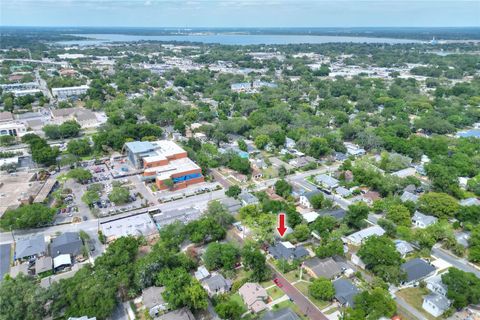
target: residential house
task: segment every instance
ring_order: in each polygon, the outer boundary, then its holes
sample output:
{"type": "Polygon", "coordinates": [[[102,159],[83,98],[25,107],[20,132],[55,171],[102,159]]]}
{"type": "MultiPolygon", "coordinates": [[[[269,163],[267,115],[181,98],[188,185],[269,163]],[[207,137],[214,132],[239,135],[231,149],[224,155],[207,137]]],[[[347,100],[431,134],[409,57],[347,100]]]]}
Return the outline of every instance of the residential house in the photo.
{"type": "Polygon", "coordinates": [[[285,147],[288,149],[294,149],[296,144],[294,140],[290,138],[286,137],[285,143],[285,147]]]}
{"type": "Polygon", "coordinates": [[[441,275],[440,274],[429,278],[425,280],[427,289],[429,289],[431,292],[445,296],[447,295],[448,287],[443,283],[441,275]]]}
{"type": "Polygon", "coordinates": [[[301,214],[303,218],[307,223],[311,223],[316,220],[319,216],[319,214],[318,213],[314,211],[310,211],[310,212],[303,213],[301,214]]]}
{"type": "Polygon", "coordinates": [[[208,271],[204,265],[198,267],[194,274],[195,278],[199,281],[201,281],[204,279],[208,278],[210,275],[209,271],[208,271]]]}
{"type": "Polygon", "coordinates": [[[414,249],[411,244],[403,240],[397,239],[398,240],[394,240],[394,242],[397,252],[399,252],[400,253],[402,257],[404,257],[408,254],[414,251],[414,249]]]}
{"type": "Polygon", "coordinates": [[[342,306],[349,307],[354,307],[354,298],[359,292],[358,288],[349,280],[343,279],[341,278],[334,281],[333,285],[335,289],[335,298],[342,306]]]}
{"type": "Polygon", "coordinates": [[[279,242],[274,245],[268,248],[268,253],[275,259],[284,259],[288,261],[304,258],[309,256],[308,251],[302,246],[298,246],[296,247],[288,241],[279,242]]]}
{"type": "Polygon", "coordinates": [[[202,285],[205,289],[210,297],[211,297],[218,294],[223,294],[229,292],[232,284],[230,280],[226,279],[220,274],[216,274],[204,280],[203,279],[202,285]]]}
{"type": "Polygon", "coordinates": [[[252,171],[252,178],[256,180],[261,179],[263,177],[263,173],[259,170],[255,168],[253,168],[252,171]]]}
{"type": "Polygon", "coordinates": [[[341,275],[342,271],[340,267],[334,259],[330,257],[322,259],[317,257],[316,257],[305,260],[303,263],[303,267],[309,275],[315,278],[321,277],[329,279],[333,279],[341,275]]]}
{"type": "Polygon", "coordinates": [[[157,320],[195,320],[195,318],[191,311],[186,307],[179,309],[166,313],[155,318],[157,320]]]}
{"type": "Polygon", "coordinates": [[[168,303],[163,300],[162,294],[166,289],[163,287],[156,287],[155,286],[144,289],[142,293],[142,298],[143,304],[151,317],[155,317],[168,309],[168,303]]]}
{"type": "Polygon", "coordinates": [[[345,161],[348,157],[345,153],[337,152],[335,152],[334,155],[334,159],[337,161],[345,161]]]}
{"type": "Polygon", "coordinates": [[[415,203],[417,202],[419,197],[415,194],[412,193],[408,191],[404,191],[400,198],[402,202],[405,202],[410,201],[415,203]]]}
{"type": "Polygon", "coordinates": [[[454,236],[455,236],[457,243],[458,243],[466,248],[469,247],[469,240],[471,236],[471,232],[467,231],[463,231],[459,232],[456,232],[454,236]]]}
{"type": "Polygon", "coordinates": [[[289,308],[285,308],[275,311],[267,311],[262,319],[263,320],[300,320],[299,316],[289,308]]]}
{"type": "Polygon", "coordinates": [[[480,200],[476,198],[471,197],[471,198],[464,199],[458,202],[462,206],[480,206],[480,200]]]}
{"type": "Polygon", "coordinates": [[[385,230],[379,226],[375,225],[361,230],[350,235],[345,238],[345,241],[351,244],[358,246],[367,238],[374,235],[378,236],[382,236],[385,232],[385,230]]]}
{"type": "Polygon", "coordinates": [[[239,294],[246,305],[248,309],[256,313],[260,312],[266,309],[267,307],[266,303],[268,299],[268,295],[266,289],[261,286],[257,283],[246,282],[239,290],[239,294]]]}
{"type": "Polygon", "coordinates": [[[415,227],[421,228],[423,229],[431,225],[435,224],[438,220],[436,217],[432,216],[426,215],[418,211],[417,210],[412,218],[412,222],[415,227]]]}
{"type": "Polygon", "coordinates": [[[378,200],[381,198],[379,193],[375,191],[367,191],[362,197],[362,201],[363,201],[368,204],[371,205],[375,202],[374,201],[378,200]]]}
{"type": "Polygon", "coordinates": [[[70,267],[72,264],[71,255],[69,254],[61,254],[63,255],[59,255],[53,259],[53,264],[55,271],[61,270],[65,268],[70,267]]]}
{"type": "Polygon", "coordinates": [[[328,190],[332,190],[337,187],[338,187],[339,183],[340,182],[336,179],[332,177],[325,174],[320,174],[316,176],[315,177],[314,179],[317,184],[318,184],[323,188],[327,189],[328,190]]]}
{"type": "Polygon", "coordinates": [[[312,209],[313,207],[312,203],[311,205],[311,200],[313,197],[314,196],[322,192],[318,191],[320,190],[314,190],[309,192],[302,194],[304,195],[300,195],[299,201],[300,205],[306,208],[312,209]]]}
{"type": "Polygon", "coordinates": [[[435,267],[423,260],[424,259],[416,258],[403,263],[400,268],[406,275],[406,279],[402,283],[402,285],[407,286],[412,285],[420,281],[429,276],[435,272],[435,267]]]}
{"type": "Polygon", "coordinates": [[[35,265],[35,274],[38,275],[44,272],[52,271],[53,262],[52,258],[47,256],[44,256],[37,259],[36,258],[35,265]]]}
{"type": "Polygon", "coordinates": [[[43,235],[41,235],[28,239],[21,239],[16,242],[15,250],[15,254],[14,258],[17,260],[22,259],[33,257],[37,257],[45,255],[47,252],[47,246],[43,235]]]}
{"type": "Polygon", "coordinates": [[[410,176],[414,176],[416,173],[416,169],[412,167],[409,167],[404,169],[391,173],[392,176],[395,176],[401,178],[406,178],[410,176]]]}
{"type": "Polygon", "coordinates": [[[50,247],[51,254],[54,258],[62,254],[69,254],[73,257],[77,256],[81,254],[82,250],[83,243],[78,232],[65,232],[52,240],[50,247]]]}
{"type": "Polygon", "coordinates": [[[345,217],[346,213],[346,210],[340,208],[338,209],[326,210],[319,212],[320,216],[331,216],[335,218],[337,220],[341,220],[345,217]]]}
{"type": "Polygon", "coordinates": [[[430,314],[435,317],[439,317],[440,316],[448,309],[449,309],[451,303],[449,299],[448,299],[444,296],[436,293],[432,293],[424,297],[422,305],[422,308],[430,314]]]}
{"type": "Polygon", "coordinates": [[[243,191],[239,196],[239,200],[242,202],[243,206],[259,204],[259,199],[255,196],[249,192],[245,191],[243,191]]]}
{"type": "Polygon", "coordinates": [[[365,149],[362,148],[355,144],[347,142],[344,142],[344,144],[347,149],[347,155],[349,156],[353,156],[355,157],[365,155],[366,153],[365,149]]]}
{"type": "Polygon", "coordinates": [[[292,166],[296,168],[302,168],[316,161],[315,158],[308,156],[301,156],[303,157],[298,157],[290,160],[288,163],[292,166]]]}
{"type": "Polygon", "coordinates": [[[335,189],[335,192],[342,197],[346,198],[347,197],[348,197],[353,193],[348,189],[344,187],[340,186],[335,189]]]}

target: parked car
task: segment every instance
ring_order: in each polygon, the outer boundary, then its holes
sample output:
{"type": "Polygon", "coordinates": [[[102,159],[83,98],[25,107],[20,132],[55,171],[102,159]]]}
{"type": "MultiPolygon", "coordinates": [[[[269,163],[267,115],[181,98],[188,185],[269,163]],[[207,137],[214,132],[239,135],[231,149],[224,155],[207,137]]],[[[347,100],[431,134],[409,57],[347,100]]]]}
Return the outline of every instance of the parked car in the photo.
{"type": "Polygon", "coordinates": [[[283,285],[278,278],[276,278],[272,281],[280,288],[284,286],[283,285]]]}

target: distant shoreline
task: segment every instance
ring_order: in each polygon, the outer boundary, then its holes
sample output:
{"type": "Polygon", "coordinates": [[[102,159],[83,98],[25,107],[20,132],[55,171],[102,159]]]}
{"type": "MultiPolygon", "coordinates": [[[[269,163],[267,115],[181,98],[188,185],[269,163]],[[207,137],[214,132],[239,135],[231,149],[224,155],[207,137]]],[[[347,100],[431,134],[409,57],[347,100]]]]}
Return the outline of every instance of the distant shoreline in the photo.
{"type": "Polygon", "coordinates": [[[263,35],[290,36],[292,35],[315,36],[358,37],[402,39],[428,41],[434,38],[441,40],[480,40],[480,27],[396,27],[373,27],[369,28],[365,27],[351,28],[166,28],[116,27],[26,27],[0,26],[0,34],[11,32],[31,32],[35,33],[52,32],[67,34],[116,34],[142,36],[162,36],[225,35],[263,35]]]}

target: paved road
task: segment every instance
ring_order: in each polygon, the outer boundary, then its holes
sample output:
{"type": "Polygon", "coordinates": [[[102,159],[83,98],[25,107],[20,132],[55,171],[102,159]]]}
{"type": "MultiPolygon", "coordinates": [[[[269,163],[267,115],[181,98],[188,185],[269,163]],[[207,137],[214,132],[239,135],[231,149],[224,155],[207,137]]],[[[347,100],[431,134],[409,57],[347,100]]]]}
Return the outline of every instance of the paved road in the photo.
{"type": "Polygon", "coordinates": [[[434,246],[432,249],[432,255],[433,255],[446,261],[455,267],[466,272],[470,272],[475,274],[476,276],[480,278],[480,270],[470,265],[468,261],[465,259],[455,256],[440,248],[434,246]]]}
{"type": "Polygon", "coordinates": [[[11,249],[11,245],[9,244],[4,244],[0,245],[0,281],[3,279],[4,275],[9,273],[10,269],[11,249]]]}
{"type": "Polygon", "coordinates": [[[421,320],[426,320],[428,319],[424,317],[422,313],[421,313],[416,309],[414,308],[401,298],[397,296],[396,295],[396,299],[395,299],[398,305],[402,308],[406,310],[416,318],[414,319],[421,320]]]}
{"type": "Polygon", "coordinates": [[[280,283],[282,284],[282,290],[287,294],[289,298],[293,299],[294,303],[298,306],[305,316],[312,320],[327,320],[328,318],[311,302],[295,287],[286,279],[278,272],[273,273],[274,278],[278,278],[280,283]]]}

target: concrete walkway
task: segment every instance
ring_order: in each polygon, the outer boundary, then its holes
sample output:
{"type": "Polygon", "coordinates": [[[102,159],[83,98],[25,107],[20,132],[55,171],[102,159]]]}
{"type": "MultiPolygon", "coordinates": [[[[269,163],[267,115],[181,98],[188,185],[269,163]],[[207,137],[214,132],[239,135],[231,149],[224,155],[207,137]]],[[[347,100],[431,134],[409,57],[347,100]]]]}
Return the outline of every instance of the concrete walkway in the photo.
{"type": "Polygon", "coordinates": [[[267,308],[271,310],[273,306],[279,303],[289,300],[289,297],[288,296],[284,294],[283,296],[275,300],[274,300],[268,304],[267,303],[267,308]]]}

